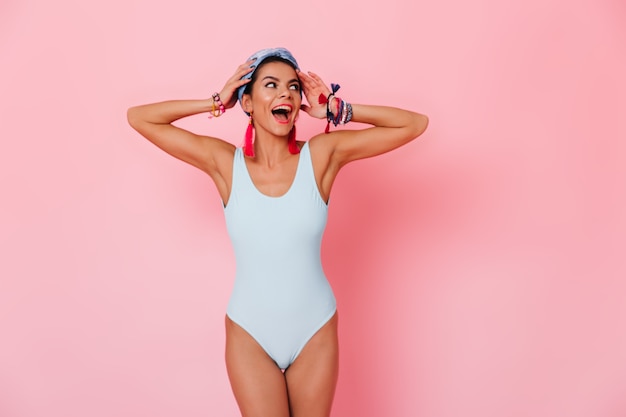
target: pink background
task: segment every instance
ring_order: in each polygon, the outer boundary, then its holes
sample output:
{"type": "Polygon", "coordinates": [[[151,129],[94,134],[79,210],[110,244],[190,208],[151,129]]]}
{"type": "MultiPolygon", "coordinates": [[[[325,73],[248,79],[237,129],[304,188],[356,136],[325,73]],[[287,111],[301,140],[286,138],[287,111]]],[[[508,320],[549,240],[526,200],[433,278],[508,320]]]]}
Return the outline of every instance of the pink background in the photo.
{"type": "MultiPolygon", "coordinates": [[[[218,195],[207,175],[172,158],[145,141],[126,124],[125,111],[130,105],[175,98],[207,98],[249,54],[263,47],[284,46],[292,50],[304,68],[342,85],[341,95],[351,101],[404,107],[428,114],[432,123],[422,138],[399,151],[346,167],[335,185],[323,250],[325,266],[338,299],[341,319],[341,370],[333,416],[455,416],[613,417],[626,415],[626,81],[626,6],[620,0],[440,1],[350,1],[284,2],[178,0],[174,2],[131,0],[112,2],[5,0],[0,4],[0,118],[2,122],[0,254],[0,417],[238,416],[223,364],[223,319],[235,265],[218,195]]],[[[237,108],[216,121],[198,115],[180,125],[241,143],[247,119],[237,108]]],[[[301,139],[323,130],[324,122],[302,117],[298,125],[301,139]]]]}

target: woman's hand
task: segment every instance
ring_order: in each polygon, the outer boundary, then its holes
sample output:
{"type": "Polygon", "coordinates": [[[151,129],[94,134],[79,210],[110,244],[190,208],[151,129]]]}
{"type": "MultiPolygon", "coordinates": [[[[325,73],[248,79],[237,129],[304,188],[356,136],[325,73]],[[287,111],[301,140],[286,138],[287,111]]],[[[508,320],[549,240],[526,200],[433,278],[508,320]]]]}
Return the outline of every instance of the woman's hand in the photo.
{"type": "Polygon", "coordinates": [[[226,109],[232,108],[236,103],[238,99],[237,91],[242,86],[250,82],[250,78],[243,80],[240,79],[253,70],[252,64],[254,63],[254,60],[249,60],[238,67],[236,71],[227,81],[219,94],[220,98],[226,109]]]}
{"type": "Polygon", "coordinates": [[[299,71],[298,75],[300,79],[303,91],[309,104],[309,105],[302,104],[301,109],[311,116],[317,118],[322,119],[326,119],[326,104],[319,104],[319,98],[322,94],[326,99],[331,91],[318,75],[311,72],[306,73],[299,71]]]}

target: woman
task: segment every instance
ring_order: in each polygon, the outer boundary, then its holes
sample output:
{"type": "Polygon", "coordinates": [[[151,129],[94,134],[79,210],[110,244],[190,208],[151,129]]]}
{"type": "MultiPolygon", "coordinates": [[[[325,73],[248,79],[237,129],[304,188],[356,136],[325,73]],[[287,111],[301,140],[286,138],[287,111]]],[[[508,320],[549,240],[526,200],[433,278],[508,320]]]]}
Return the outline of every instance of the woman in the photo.
{"type": "Polygon", "coordinates": [[[243,417],[329,417],[338,371],[337,315],[334,296],[320,264],[320,247],[332,185],[341,167],[352,161],[381,154],[404,145],[424,132],[428,122],[426,116],[392,107],[350,104],[335,95],[338,86],[332,85],[332,92],[316,74],[301,72],[294,57],[284,47],[260,50],[237,69],[221,90],[210,99],[169,101],[134,107],[128,110],[128,120],[132,127],[164,151],[205,171],[213,180],[223,201],[228,231],[233,244],[237,265],[235,281],[226,316],[226,365],[232,388],[243,417]],[[250,119],[243,149],[217,138],[195,134],[172,125],[178,119],[195,114],[209,112],[210,116],[219,117],[238,101],[250,119]],[[335,125],[352,121],[373,125],[363,130],[340,130],[315,136],[307,142],[296,141],[295,124],[300,110],[315,118],[326,119],[335,125]],[[303,92],[309,105],[301,102],[303,92]]]}

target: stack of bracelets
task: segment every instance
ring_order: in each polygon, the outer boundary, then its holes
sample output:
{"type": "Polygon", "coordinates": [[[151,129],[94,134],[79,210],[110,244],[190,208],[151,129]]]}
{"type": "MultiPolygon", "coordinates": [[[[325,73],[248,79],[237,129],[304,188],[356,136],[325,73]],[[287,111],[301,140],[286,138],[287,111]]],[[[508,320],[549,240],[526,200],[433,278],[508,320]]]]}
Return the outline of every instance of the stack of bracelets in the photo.
{"type": "Polygon", "coordinates": [[[319,104],[326,104],[327,124],[325,131],[325,133],[329,133],[330,124],[331,122],[336,126],[339,124],[343,125],[352,120],[352,105],[344,101],[335,95],[341,85],[331,83],[331,88],[332,92],[327,97],[322,94],[318,97],[319,104]],[[336,116],[330,109],[332,98],[335,98],[337,107],[336,108],[336,116]]]}
{"type": "Polygon", "coordinates": [[[208,118],[218,117],[225,113],[225,107],[220,98],[219,94],[217,92],[212,95],[212,99],[213,99],[211,112],[209,114],[208,118]]]}

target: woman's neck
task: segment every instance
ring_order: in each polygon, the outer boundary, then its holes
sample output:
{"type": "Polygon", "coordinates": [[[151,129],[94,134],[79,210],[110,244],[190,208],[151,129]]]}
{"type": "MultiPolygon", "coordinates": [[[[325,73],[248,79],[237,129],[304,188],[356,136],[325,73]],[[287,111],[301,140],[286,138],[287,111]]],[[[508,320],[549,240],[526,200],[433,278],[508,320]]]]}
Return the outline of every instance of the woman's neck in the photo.
{"type": "Polygon", "coordinates": [[[255,159],[257,162],[270,167],[283,161],[291,155],[288,148],[287,137],[280,137],[269,134],[267,134],[257,136],[254,143],[255,149],[255,159]]]}

